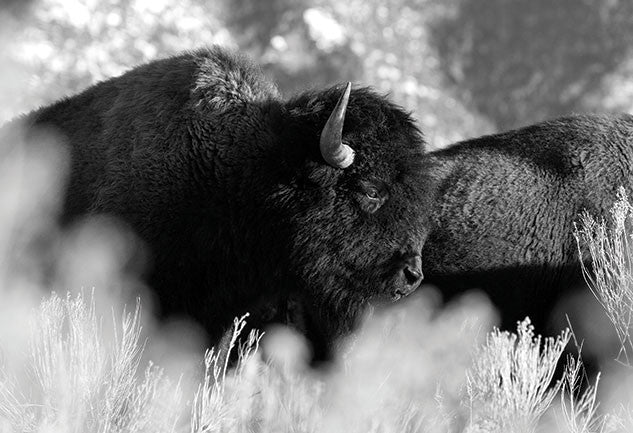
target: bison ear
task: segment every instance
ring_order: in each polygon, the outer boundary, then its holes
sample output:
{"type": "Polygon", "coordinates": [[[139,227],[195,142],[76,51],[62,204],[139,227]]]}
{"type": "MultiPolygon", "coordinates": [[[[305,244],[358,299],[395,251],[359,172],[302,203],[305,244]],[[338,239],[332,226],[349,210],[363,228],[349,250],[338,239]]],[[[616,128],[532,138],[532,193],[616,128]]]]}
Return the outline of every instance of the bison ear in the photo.
{"type": "Polygon", "coordinates": [[[341,172],[337,170],[332,170],[329,166],[313,161],[306,161],[302,174],[305,184],[320,187],[330,187],[335,185],[341,172]]]}

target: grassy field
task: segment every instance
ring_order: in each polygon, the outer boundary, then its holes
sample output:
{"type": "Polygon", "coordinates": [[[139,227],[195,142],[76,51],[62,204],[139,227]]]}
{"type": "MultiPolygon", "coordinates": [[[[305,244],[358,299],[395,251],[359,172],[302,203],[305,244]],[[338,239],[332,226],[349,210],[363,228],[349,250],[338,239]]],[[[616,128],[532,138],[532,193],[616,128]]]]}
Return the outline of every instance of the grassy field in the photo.
{"type": "MultiPolygon", "coordinates": [[[[360,330],[341,344],[338,359],[329,370],[316,372],[307,368],[308,349],[301,337],[289,329],[279,328],[248,336],[248,344],[231,346],[241,360],[235,369],[227,369],[223,356],[212,349],[204,352],[204,340],[194,325],[185,322],[157,323],[152,316],[151,299],[126,268],[134,239],[111,222],[88,221],[67,233],[54,224],[63,163],[51,142],[45,151],[14,147],[0,159],[0,408],[0,432],[478,432],[633,432],[630,358],[631,272],[626,221],[633,212],[624,195],[615,208],[612,229],[587,217],[577,231],[580,244],[588,245],[598,273],[588,275],[589,282],[616,328],[621,344],[620,363],[601,383],[583,384],[581,360],[570,358],[563,376],[555,376],[555,365],[572,336],[568,330],[553,339],[535,336],[528,319],[519,324],[515,333],[489,331],[497,318],[486,298],[473,292],[444,309],[439,309],[436,295],[430,287],[395,307],[371,313],[360,330]],[[146,294],[135,304],[133,292],[146,294]]],[[[235,321],[235,338],[240,334],[246,317],[235,321]]]]}

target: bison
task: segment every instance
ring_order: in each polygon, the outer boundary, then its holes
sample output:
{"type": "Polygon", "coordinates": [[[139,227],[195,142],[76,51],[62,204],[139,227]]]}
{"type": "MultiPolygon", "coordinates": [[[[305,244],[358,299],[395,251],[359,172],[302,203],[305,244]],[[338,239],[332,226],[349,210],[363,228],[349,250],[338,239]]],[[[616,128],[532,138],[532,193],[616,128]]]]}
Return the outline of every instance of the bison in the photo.
{"type": "Polygon", "coordinates": [[[489,136],[468,140],[428,154],[425,168],[437,183],[437,198],[432,209],[432,227],[422,251],[426,282],[436,285],[448,299],[469,288],[479,288],[486,292],[501,312],[502,328],[514,329],[517,321],[529,315],[538,331],[546,330],[554,307],[564,294],[575,288],[584,287],[577,246],[573,233],[574,223],[583,210],[595,216],[607,216],[615,200],[620,185],[630,193],[633,185],[633,116],[624,115],[575,115],[489,136]]]}
{"type": "Polygon", "coordinates": [[[414,291],[422,281],[421,254],[431,193],[422,165],[425,142],[409,113],[369,89],[338,85],[324,90],[308,91],[284,100],[276,88],[247,57],[214,46],[145,64],[120,76],[96,84],[78,94],[31,113],[21,119],[28,131],[53,129],[64,138],[70,155],[70,168],[62,219],[69,223],[84,215],[111,214],[129,225],[147,245],[151,263],[145,279],[156,294],[162,315],[186,313],[205,327],[212,342],[217,342],[234,317],[292,295],[300,299],[306,309],[306,329],[318,356],[325,357],[336,337],[350,329],[366,305],[396,300],[414,291]]]}

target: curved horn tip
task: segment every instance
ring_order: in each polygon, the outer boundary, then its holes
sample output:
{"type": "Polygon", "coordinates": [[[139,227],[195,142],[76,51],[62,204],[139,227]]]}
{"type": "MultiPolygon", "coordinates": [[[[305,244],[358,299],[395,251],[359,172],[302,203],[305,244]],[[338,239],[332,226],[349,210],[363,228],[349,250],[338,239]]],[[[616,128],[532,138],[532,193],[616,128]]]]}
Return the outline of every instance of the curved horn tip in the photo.
{"type": "Polygon", "coordinates": [[[344,116],[346,108],[348,104],[351,92],[352,84],[351,82],[348,82],[342,94],[337,103],[335,110],[336,111],[340,110],[340,115],[344,116]]]}
{"type": "Polygon", "coordinates": [[[348,81],[344,92],[344,96],[347,100],[349,97],[351,92],[352,84],[352,83],[348,81]]]}
{"type": "Polygon", "coordinates": [[[331,117],[338,118],[341,122],[343,118],[344,119],[351,92],[352,84],[351,82],[348,82],[342,94],[339,98],[331,115],[331,117]]]}

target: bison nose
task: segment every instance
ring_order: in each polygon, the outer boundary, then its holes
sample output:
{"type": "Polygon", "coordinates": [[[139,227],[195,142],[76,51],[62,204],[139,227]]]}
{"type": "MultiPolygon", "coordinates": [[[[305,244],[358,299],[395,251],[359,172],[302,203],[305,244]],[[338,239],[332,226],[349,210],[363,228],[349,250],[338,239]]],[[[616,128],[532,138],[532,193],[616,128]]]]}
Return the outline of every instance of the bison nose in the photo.
{"type": "Polygon", "coordinates": [[[421,270],[408,267],[407,267],[403,270],[407,283],[411,286],[416,287],[420,284],[423,279],[423,274],[421,270]]]}
{"type": "Polygon", "coordinates": [[[411,286],[416,287],[420,284],[423,279],[421,255],[416,255],[405,260],[403,272],[405,276],[407,283],[411,286]]]}
{"type": "Polygon", "coordinates": [[[417,255],[408,258],[403,262],[403,266],[401,271],[403,276],[403,282],[402,287],[397,290],[396,293],[397,297],[406,296],[414,292],[423,280],[422,265],[421,257],[417,255]]]}

